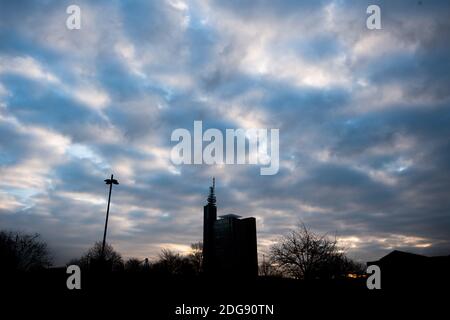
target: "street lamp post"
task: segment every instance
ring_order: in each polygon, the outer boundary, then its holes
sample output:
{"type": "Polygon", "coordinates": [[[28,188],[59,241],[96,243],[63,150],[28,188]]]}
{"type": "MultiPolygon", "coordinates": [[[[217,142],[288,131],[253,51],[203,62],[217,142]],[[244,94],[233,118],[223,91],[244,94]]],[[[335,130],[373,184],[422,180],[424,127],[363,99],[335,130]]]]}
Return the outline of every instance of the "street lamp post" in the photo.
{"type": "Polygon", "coordinates": [[[106,242],[106,238],[108,222],[109,213],[110,203],[111,198],[112,186],[113,184],[117,185],[120,183],[115,179],[113,178],[113,174],[111,174],[111,178],[110,179],[106,179],[104,180],[107,185],[110,185],[109,191],[109,195],[108,200],[106,218],[104,232],[102,246],[101,257],[104,258],[104,251],[106,242]]]}

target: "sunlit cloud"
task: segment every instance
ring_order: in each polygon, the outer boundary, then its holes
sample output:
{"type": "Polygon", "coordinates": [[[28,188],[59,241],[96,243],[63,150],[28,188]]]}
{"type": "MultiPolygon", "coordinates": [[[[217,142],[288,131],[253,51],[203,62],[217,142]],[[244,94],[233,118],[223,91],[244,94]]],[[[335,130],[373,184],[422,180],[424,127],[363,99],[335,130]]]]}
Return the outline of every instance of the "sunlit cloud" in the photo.
{"type": "Polygon", "coordinates": [[[46,71],[36,60],[29,56],[20,56],[16,57],[0,56],[0,74],[15,74],[19,75],[36,80],[42,80],[46,81],[50,83],[58,83],[59,79],[54,75],[46,71]]]}

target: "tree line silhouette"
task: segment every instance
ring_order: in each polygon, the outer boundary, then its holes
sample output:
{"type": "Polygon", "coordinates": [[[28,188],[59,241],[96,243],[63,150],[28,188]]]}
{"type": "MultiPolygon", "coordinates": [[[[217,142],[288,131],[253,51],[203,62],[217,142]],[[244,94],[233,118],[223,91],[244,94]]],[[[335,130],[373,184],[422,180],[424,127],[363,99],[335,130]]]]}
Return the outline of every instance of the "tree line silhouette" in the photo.
{"type": "MultiPolygon", "coordinates": [[[[336,238],[332,238],[325,234],[319,234],[312,231],[303,223],[299,223],[296,228],[280,238],[268,251],[267,259],[263,258],[259,265],[259,276],[300,279],[304,280],[345,278],[349,274],[364,274],[364,266],[348,258],[344,249],[339,246],[336,238]]],[[[102,255],[102,242],[97,242],[80,257],[70,260],[66,265],[78,265],[82,270],[93,271],[124,272],[138,273],[143,272],[166,276],[197,276],[202,274],[202,242],[192,243],[189,254],[181,254],[168,249],[162,249],[157,258],[151,261],[132,257],[125,260],[120,253],[115,250],[111,244],[107,243],[102,255]]],[[[47,245],[38,234],[31,234],[15,231],[0,231],[0,269],[11,272],[25,272],[46,269],[52,266],[52,257],[47,245]]]]}

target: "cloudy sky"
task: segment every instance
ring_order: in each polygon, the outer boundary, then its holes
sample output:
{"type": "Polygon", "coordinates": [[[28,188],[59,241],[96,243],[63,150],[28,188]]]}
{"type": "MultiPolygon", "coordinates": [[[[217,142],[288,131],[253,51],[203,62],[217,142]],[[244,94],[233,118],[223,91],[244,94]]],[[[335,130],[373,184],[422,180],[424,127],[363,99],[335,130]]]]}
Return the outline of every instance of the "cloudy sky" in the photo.
{"type": "Polygon", "coordinates": [[[202,211],[212,176],[216,176],[219,213],[233,213],[257,218],[259,253],[263,253],[276,239],[302,220],[315,231],[336,234],[351,256],[362,261],[379,258],[394,248],[424,254],[450,254],[450,4],[445,1],[245,1],[181,0],[151,1],[0,1],[0,228],[39,232],[50,245],[57,265],[79,255],[102,237],[107,195],[104,179],[113,173],[121,183],[113,192],[108,239],[124,256],[155,257],[161,248],[186,251],[190,243],[202,240],[202,211]],[[241,165],[211,166],[175,166],[170,162],[171,132],[178,127],[192,130],[194,120],[202,120],[205,128],[280,128],[280,172],[273,176],[259,176],[259,166],[241,165]],[[366,8],[370,3],[381,6],[382,30],[366,29],[366,8]],[[81,7],[81,30],[66,29],[66,7],[72,3],[81,7]]]}

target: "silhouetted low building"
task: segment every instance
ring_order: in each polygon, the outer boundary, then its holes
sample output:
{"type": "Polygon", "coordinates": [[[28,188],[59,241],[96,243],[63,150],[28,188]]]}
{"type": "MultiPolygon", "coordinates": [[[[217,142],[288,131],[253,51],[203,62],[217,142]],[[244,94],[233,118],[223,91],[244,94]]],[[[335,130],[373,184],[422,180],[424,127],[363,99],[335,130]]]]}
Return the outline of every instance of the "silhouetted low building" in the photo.
{"type": "Polygon", "coordinates": [[[395,250],[376,261],[368,262],[367,265],[376,265],[380,267],[381,273],[381,279],[382,287],[399,287],[423,286],[428,285],[435,286],[441,283],[448,283],[449,279],[450,265],[450,256],[439,256],[431,257],[395,250]]]}
{"type": "Polygon", "coordinates": [[[204,222],[203,245],[203,268],[206,274],[241,276],[256,276],[258,271],[257,254],[256,219],[252,217],[241,219],[239,215],[229,214],[217,217],[217,212],[215,192],[215,185],[213,179],[213,186],[211,187],[207,205],[204,206],[204,222]]]}

